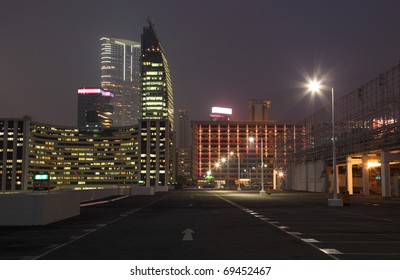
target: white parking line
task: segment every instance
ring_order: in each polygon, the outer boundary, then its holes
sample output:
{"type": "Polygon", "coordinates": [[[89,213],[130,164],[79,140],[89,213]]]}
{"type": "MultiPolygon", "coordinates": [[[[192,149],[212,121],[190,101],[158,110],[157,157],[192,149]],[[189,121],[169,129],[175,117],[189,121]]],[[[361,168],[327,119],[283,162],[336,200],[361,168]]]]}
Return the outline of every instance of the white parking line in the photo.
{"type": "Polygon", "coordinates": [[[343,254],[343,253],[335,249],[331,248],[326,248],[324,249],[320,248],[320,250],[326,254],[330,255],[334,255],[343,254]]]}
{"type": "MultiPolygon", "coordinates": [[[[270,225],[275,227],[288,234],[299,240],[303,241],[304,242],[310,246],[324,253],[333,259],[339,260],[338,259],[335,255],[342,254],[342,253],[335,249],[330,248],[326,249],[322,249],[315,245],[313,244],[317,242],[309,242],[298,236],[298,235],[302,235],[296,232],[295,234],[290,232],[286,230],[288,227],[280,225],[276,225],[280,223],[277,221],[270,221],[265,218],[260,218],[258,219],[262,220],[270,225]]],[[[247,208],[244,210],[244,208],[236,204],[237,205],[234,204],[229,200],[225,198],[213,193],[214,195],[230,204],[250,214],[252,214],[253,211],[247,208]]]]}
{"type": "MultiPolygon", "coordinates": [[[[106,226],[110,225],[123,219],[129,215],[125,215],[125,216],[115,219],[106,224],[97,224],[98,228],[93,230],[94,231],[87,232],[79,236],[72,236],[69,238],[73,240],[71,240],[51,249],[33,258],[30,258],[34,260],[39,259],[49,254],[50,253],[55,251],[70,244],[99,230],[105,227],[106,226]]],[[[137,209],[136,210],[135,212],[139,211],[162,200],[168,197],[168,195],[165,196],[157,200],[147,204],[137,209]]]]}
{"type": "Polygon", "coordinates": [[[317,240],[312,238],[302,238],[301,240],[305,242],[315,243],[319,243],[320,241],[317,240]]]}

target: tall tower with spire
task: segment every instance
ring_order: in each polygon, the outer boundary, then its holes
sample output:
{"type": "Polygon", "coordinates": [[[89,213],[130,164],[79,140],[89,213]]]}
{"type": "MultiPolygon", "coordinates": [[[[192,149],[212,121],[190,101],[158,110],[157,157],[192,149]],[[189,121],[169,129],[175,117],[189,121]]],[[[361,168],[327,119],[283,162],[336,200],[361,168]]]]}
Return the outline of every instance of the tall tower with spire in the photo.
{"type": "Polygon", "coordinates": [[[141,46],[142,50],[141,63],[141,95],[140,118],[144,120],[168,120],[172,132],[174,129],[174,105],[172,85],[169,68],[165,53],[162,47],[154,28],[154,26],[150,19],[148,19],[148,26],[143,28],[143,33],[141,37],[141,46]]]}
{"type": "Polygon", "coordinates": [[[168,64],[165,53],[155,31],[153,23],[148,18],[148,26],[144,27],[141,39],[141,64],[140,68],[141,76],[141,84],[139,134],[139,149],[141,158],[138,167],[138,183],[147,186],[164,186],[166,189],[169,182],[173,182],[176,176],[174,166],[174,143],[173,139],[174,131],[174,106],[172,86],[168,64]]]}

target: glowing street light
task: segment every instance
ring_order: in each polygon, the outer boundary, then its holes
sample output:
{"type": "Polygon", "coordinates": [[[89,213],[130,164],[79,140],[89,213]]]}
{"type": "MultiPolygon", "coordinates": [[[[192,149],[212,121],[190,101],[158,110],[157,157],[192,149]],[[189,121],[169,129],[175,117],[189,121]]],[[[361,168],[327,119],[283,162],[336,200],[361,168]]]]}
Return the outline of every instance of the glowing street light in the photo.
{"type": "MultiPolygon", "coordinates": [[[[332,145],[333,167],[333,199],[328,199],[328,206],[343,206],[343,201],[342,199],[338,199],[337,194],[337,182],[336,161],[336,154],[335,133],[335,128],[334,99],[334,89],[332,86],[331,90],[332,104],[331,112],[332,110],[332,145]]],[[[320,93],[320,91],[323,87],[321,82],[315,79],[308,82],[308,88],[310,92],[315,93],[320,93]]]]}
{"type": "Polygon", "coordinates": [[[307,85],[310,92],[315,93],[319,93],[322,86],[321,87],[321,83],[320,81],[312,80],[310,81],[309,81],[308,85],[307,85]]]}

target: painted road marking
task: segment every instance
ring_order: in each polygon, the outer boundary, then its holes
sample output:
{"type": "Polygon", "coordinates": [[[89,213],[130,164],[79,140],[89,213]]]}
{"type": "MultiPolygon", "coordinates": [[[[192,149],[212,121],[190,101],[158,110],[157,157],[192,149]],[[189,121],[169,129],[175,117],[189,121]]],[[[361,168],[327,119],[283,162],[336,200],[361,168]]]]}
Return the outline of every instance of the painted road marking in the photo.
{"type": "MultiPolygon", "coordinates": [[[[295,238],[304,242],[310,246],[324,253],[333,259],[339,260],[338,259],[335,255],[343,254],[341,252],[335,249],[322,249],[315,245],[313,244],[316,242],[307,242],[298,236],[300,234],[294,234],[286,230],[286,228],[288,227],[276,225],[280,223],[277,221],[269,221],[264,219],[266,218],[259,218],[259,219],[264,221],[272,226],[273,226],[290,235],[295,238]]],[[[216,194],[214,194],[214,195],[223,200],[233,205],[231,201],[216,194]]],[[[242,207],[236,206],[237,207],[242,210],[249,212],[248,210],[244,210],[242,207]]],[[[250,210],[249,208],[250,212],[254,212],[250,210]]]]}
{"type": "Polygon", "coordinates": [[[196,232],[189,228],[187,229],[182,232],[184,235],[182,239],[182,241],[193,241],[193,236],[192,234],[196,232]]]}
{"type": "MultiPolygon", "coordinates": [[[[125,218],[126,217],[120,217],[113,220],[106,224],[98,224],[95,226],[99,227],[93,231],[87,232],[79,236],[71,236],[70,238],[71,240],[64,243],[41,254],[31,259],[36,260],[42,258],[42,257],[47,255],[52,252],[57,250],[70,244],[82,238],[86,237],[86,236],[95,232],[101,229],[106,226],[110,225],[121,220],[125,218]],[[71,238],[74,237],[73,239],[71,238]]],[[[157,200],[151,202],[139,208],[137,208],[135,212],[139,211],[162,200],[168,197],[168,195],[165,196],[157,200]]]]}
{"type": "Polygon", "coordinates": [[[343,254],[343,253],[335,249],[331,248],[326,248],[324,249],[320,248],[320,250],[326,254],[331,255],[343,254]]]}
{"type": "Polygon", "coordinates": [[[317,240],[312,238],[302,238],[301,240],[305,242],[315,243],[319,243],[320,241],[317,240]]]}

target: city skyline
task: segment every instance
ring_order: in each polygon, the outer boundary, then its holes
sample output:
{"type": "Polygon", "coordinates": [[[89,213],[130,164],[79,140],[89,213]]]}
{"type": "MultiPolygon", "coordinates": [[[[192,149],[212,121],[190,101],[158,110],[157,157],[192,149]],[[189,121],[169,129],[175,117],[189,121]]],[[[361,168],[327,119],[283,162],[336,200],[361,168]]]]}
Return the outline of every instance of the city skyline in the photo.
{"type": "Polygon", "coordinates": [[[5,4],[0,18],[3,28],[0,33],[5,40],[1,47],[0,61],[3,65],[0,77],[4,99],[1,105],[1,117],[21,117],[26,114],[41,122],[50,122],[62,125],[74,125],[76,121],[77,98],[75,89],[88,85],[99,85],[100,67],[99,39],[106,36],[138,41],[147,16],[154,20],[157,31],[162,35],[160,39],[168,54],[172,81],[174,85],[175,109],[186,109],[191,120],[206,120],[212,106],[232,107],[234,120],[247,120],[247,107],[242,105],[250,99],[271,99],[270,118],[279,121],[294,121],[302,119],[329,102],[316,100],[314,105],[310,104],[310,97],[302,97],[302,90],[298,83],[302,82],[303,75],[312,75],[318,67],[321,74],[330,73],[339,99],[385,70],[397,64],[400,41],[394,28],[399,20],[395,13],[400,4],[395,1],[380,3],[373,1],[353,1],[349,3],[339,3],[332,1],[308,1],[301,3],[290,2],[228,1],[196,3],[191,1],[183,4],[178,1],[143,3],[121,2],[120,6],[110,7],[109,19],[102,21],[90,20],[102,6],[103,1],[70,2],[58,5],[48,1],[40,1],[34,4],[27,2],[22,5],[18,2],[5,4]]]}

